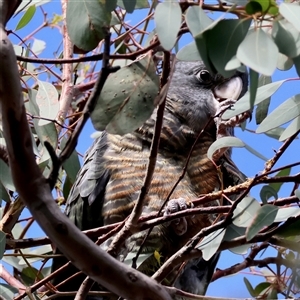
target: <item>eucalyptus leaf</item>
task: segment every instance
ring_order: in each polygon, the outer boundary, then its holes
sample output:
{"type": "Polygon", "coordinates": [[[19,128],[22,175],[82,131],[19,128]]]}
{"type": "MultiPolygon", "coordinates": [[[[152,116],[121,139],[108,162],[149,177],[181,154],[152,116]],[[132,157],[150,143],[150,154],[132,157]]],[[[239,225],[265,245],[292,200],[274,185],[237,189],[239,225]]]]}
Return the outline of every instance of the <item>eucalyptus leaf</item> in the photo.
{"type": "Polygon", "coordinates": [[[251,21],[250,19],[225,19],[219,21],[215,26],[206,32],[207,49],[209,58],[217,71],[219,73],[225,77],[231,76],[236,72],[225,70],[225,67],[234,55],[236,55],[238,47],[245,37],[248,31],[251,21]]]}
{"type": "Polygon", "coordinates": [[[30,22],[34,15],[36,11],[36,6],[34,5],[32,5],[28,7],[28,8],[25,12],[21,19],[19,21],[15,29],[15,30],[19,30],[24,27],[30,22]]]}
{"type": "Polygon", "coordinates": [[[125,10],[129,13],[135,12],[134,11],[136,4],[137,1],[135,0],[122,0],[124,5],[125,10]]]}
{"type": "Polygon", "coordinates": [[[213,156],[215,152],[223,148],[236,147],[241,148],[243,147],[256,156],[265,161],[269,160],[254,149],[236,137],[228,136],[217,139],[211,146],[210,146],[207,152],[207,155],[209,159],[213,160],[213,156]]]}
{"type": "Polygon", "coordinates": [[[233,220],[233,224],[239,227],[247,227],[251,224],[252,220],[261,206],[260,205],[256,199],[251,197],[245,197],[237,206],[235,210],[234,211],[233,220]]]}
{"type": "Polygon", "coordinates": [[[216,253],[222,241],[226,231],[222,228],[221,228],[204,237],[200,244],[197,247],[197,249],[201,250],[203,259],[207,261],[216,253]]]}
{"type": "Polygon", "coordinates": [[[284,208],[279,208],[276,215],[274,222],[285,222],[288,218],[292,217],[296,217],[296,216],[300,215],[300,208],[298,207],[282,207],[284,208]]]}
{"type": "MultiPolygon", "coordinates": [[[[230,118],[240,114],[249,110],[250,110],[250,94],[248,91],[243,97],[236,102],[230,110],[224,111],[226,112],[222,115],[222,119],[230,119],[230,118]]],[[[264,100],[273,95],[286,80],[280,80],[282,81],[277,81],[263,86],[258,88],[254,105],[256,105],[260,103],[264,100]]]]}
{"type": "Polygon", "coordinates": [[[298,56],[293,58],[293,62],[295,66],[295,68],[299,77],[300,77],[300,55],[298,56]]]}
{"type": "Polygon", "coordinates": [[[39,108],[40,113],[40,117],[48,118],[46,119],[40,119],[38,123],[39,126],[45,125],[51,123],[51,120],[54,120],[58,114],[59,108],[58,93],[56,89],[53,85],[48,82],[42,81],[38,81],[39,86],[36,97],[36,102],[39,108]]]}
{"type": "Polygon", "coordinates": [[[194,40],[193,42],[189,43],[179,50],[176,56],[176,57],[178,60],[187,61],[201,61],[201,58],[196,45],[194,40]]]}
{"type": "MultiPolygon", "coordinates": [[[[275,176],[276,178],[284,176],[289,176],[290,174],[291,168],[287,168],[280,170],[275,176]]],[[[271,186],[276,192],[277,193],[278,193],[280,189],[283,184],[283,182],[277,182],[273,183],[270,183],[269,186],[271,186]]]]}
{"type": "Polygon", "coordinates": [[[0,287],[1,295],[5,300],[13,299],[15,295],[19,292],[17,288],[14,287],[4,283],[0,283],[0,287]]]}
{"type": "Polygon", "coordinates": [[[156,27],[157,34],[162,46],[166,50],[171,50],[174,46],[177,39],[177,35],[181,25],[181,18],[182,12],[179,3],[175,2],[164,2],[158,4],[155,10],[154,19],[156,27]]]}
{"type": "Polygon", "coordinates": [[[147,55],[141,59],[134,62],[122,68],[117,72],[109,76],[103,88],[95,108],[91,116],[92,122],[94,126],[97,130],[103,130],[105,129],[111,133],[118,134],[124,134],[133,131],[139,127],[149,118],[153,111],[155,106],[154,100],[158,93],[159,87],[159,79],[156,73],[156,69],[153,61],[151,57],[147,55]]]}
{"type": "Polygon", "coordinates": [[[292,68],[293,64],[293,60],[286,56],[286,55],[279,53],[277,64],[277,69],[284,71],[286,71],[292,68]]]}
{"type": "MultiPolygon", "coordinates": [[[[254,291],[257,297],[258,296],[261,294],[263,294],[263,296],[268,288],[269,290],[269,288],[271,284],[270,282],[262,282],[260,283],[255,287],[254,291]]],[[[274,299],[276,299],[275,297],[274,299]]]]}
{"type": "Polygon", "coordinates": [[[69,0],[67,7],[66,20],[68,33],[72,42],[82,51],[90,51],[97,47],[100,41],[104,38],[104,34],[103,27],[109,26],[111,18],[111,13],[106,10],[105,3],[98,0],[69,0]]]}
{"type": "MultiPolygon", "coordinates": [[[[234,239],[242,236],[245,235],[245,228],[239,227],[233,224],[231,224],[226,228],[226,232],[223,240],[226,241],[231,241],[234,239]]],[[[251,244],[243,244],[243,245],[231,248],[228,250],[236,254],[241,255],[245,255],[250,247],[251,247],[251,244]]]]}
{"type": "Polygon", "coordinates": [[[266,204],[269,199],[273,197],[276,199],[278,199],[278,195],[276,191],[273,187],[269,185],[264,185],[266,186],[263,186],[260,192],[260,197],[263,203],[266,204]]]}
{"type": "Polygon", "coordinates": [[[266,204],[267,205],[263,205],[260,209],[258,209],[252,221],[249,225],[246,230],[246,238],[248,241],[255,237],[258,232],[262,229],[267,226],[271,225],[274,221],[276,217],[278,209],[278,207],[272,205],[266,204]]]}
{"type": "MultiPolygon", "coordinates": [[[[148,2],[148,0],[136,0],[132,1],[135,2],[135,7],[133,8],[137,9],[140,9],[149,8],[150,6],[148,2]]],[[[117,0],[117,5],[124,9],[126,9],[125,6],[124,0],[117,0]]],[[[128,2],[131,0],[126,0],[126,2],[128,2]]],[[[109,1],[111,0],[107,0],[105,1],[109,1]]]]}
{"type": "MultiPolygon", "coordinates": [[[[267,116],[270,103],[271,97],[268,97],[257,105],[255,116],[256,122],[256,124],[260,124],[265,118],[267,116]]],[[[272,82],[272,78],[269,76],[261,75],[259,78],[258,83],[258,87],[259,87],[263,86],[272,82]]]]}
{"type": "Polygon", "coordinates": [[[249,280],[245,277],[243,279],[245,284],[248,291],[252,297],[256,297],[255,291],[254,290],[249,280]]]}
{"type": "Polygon", "coordinates": [[[237,58],[243,63],[247,66],[259,73],[269,76],[271,76],[275,70],[278,58],[278,49],[276,45],[269,35],[260,28],[256,29],[258,30],[254,30],[249,33],[239,46],[237,52],[237,58]]]}
{"type": "Polygon", "coordinates": [[[186,21],[187,25],[193,36],[197,35],[206,29],[213,23],[212,18],[211,20],[200,6],[190,6],[187,11],[186,14],[186,21]]]}
{"type": "Polygon", "coordinates": [[[235,54],[227,63],[225,67],[225,70],[230,70],[239,69],[237,68],[241,67],[241,63],[237,57],[236,56],[235,54]]]}
{"type": "MultiPolygon", "coordinates": [[[[63,167],[66,172],[71,183],[72,185],[75,182],[77,174],[81,167],[78,155],[76,151],[77,150],[74,150],[68,159],[63,163],[63,167]]],[[[61,141],[61,149],[63,149],[66,145],[67,141],[64,137],[61,141]]]]}
{"type": "Polygon", "coordinates": [[[272,35],[275,42],[280,52],[288,57],[292,58],[297,56],[300,55],[300,33],[292,24],[287,21],[283,19],[281,19],[273,22],[272,31],[272,35]]]}
{"type": "Polygon", "coordinates": [[[300,115],[300,94],[298,94],[290,98],[285,101],[266,117],[256,130],[257,133],[260,133],[268,131],[272,129],[280,126],[292,120],[298,116],[300,115]]]}
{"type": "Polygon", "coordinates": [[[249,88],[250,96],[250,109],[252,110],[253,108],[256,96],[258,85],[259,74],[250,68],[249,74],[250,82],[250,90],[249,88]]]}
{"type": "Polygon", "coordinates": [[[297,30],[300,31],[300,18],[299,20],[300,12],[300,8],[299,4],[287,3],[284,2],[280,4],[279,9],[280,14],[287,20],[294,25],[297,30]]]}
{"type": "Polygon", "coordinates": [[[5,254],[6,238],[6,234],[2,231],[0,229],[0,259],[2,259],[4,252],[5,254]]]}
{"type": "Polygon", "coordinates": [[[12,191],[16,191],[12,178],[10,169],[3,160],[0,159],[0,171],[1,169],[0,176],[0,180],[4,187],[8,190],[12,191]]]}
{"type": "Polygon", "coordinates": [[[34,38],[33,43],[31,49],[32,52],[36,55],[38,55],[42,53],[46,48],[46,43],[45,41],[34,38]]]}
{"type": "Polygon", "coordinates": [[[290,137],[300,130],[300,116],[298,116],[288,125],[281,135],[279,139],[279,141],[283,141],[290,137]]]}

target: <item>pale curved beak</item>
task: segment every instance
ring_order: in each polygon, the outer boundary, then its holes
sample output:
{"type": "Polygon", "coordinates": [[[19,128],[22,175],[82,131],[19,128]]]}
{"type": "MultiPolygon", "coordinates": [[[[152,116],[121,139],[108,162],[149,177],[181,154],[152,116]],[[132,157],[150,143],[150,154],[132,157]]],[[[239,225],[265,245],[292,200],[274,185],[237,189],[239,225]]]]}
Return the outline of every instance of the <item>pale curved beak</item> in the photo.
{"type": "Polygon", "coordinates": [[[229,80],[218,85],[214,90],[214,94],[217,100],[220,101],[228,99],[232,99],[237,100],[239,97],[242,91],[243,87],[243,83],[241,78],[237,76],[238,77],[234,77],[229,80]]]}

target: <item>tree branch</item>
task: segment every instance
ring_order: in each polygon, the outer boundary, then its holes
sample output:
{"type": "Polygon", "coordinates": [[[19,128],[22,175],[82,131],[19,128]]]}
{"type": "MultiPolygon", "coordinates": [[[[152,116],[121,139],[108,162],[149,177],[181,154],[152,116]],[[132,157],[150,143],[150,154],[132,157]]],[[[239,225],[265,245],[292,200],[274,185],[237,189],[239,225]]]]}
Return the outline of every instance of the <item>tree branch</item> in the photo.
{"type": "MultiPolygon", "coordinates": [[[[15,186],[20,196],[26,204],[32,215],[41,227],[70,261],[78,268],[82,270],[94,280],[116,294],[129,299],[143,299],[146,294],[149,299],[171,299],[169,293],[160,285],[150,278],[116,260],[98,247],[75,226],[60,210],[53,198],[46,179],[42,176],[41,171],[36,163],[32,147],[32,141],[26,115],[14,50],[4,30],[4,21],[2,16],[0,27],[1,38],[0,45],[0,88],[4,135],[9,155],[9,161],[15,186]]],[[[13,3],[9,1],[1,1],[0,6],[0,17],[5,12],[10,11],[13,3]]]]}

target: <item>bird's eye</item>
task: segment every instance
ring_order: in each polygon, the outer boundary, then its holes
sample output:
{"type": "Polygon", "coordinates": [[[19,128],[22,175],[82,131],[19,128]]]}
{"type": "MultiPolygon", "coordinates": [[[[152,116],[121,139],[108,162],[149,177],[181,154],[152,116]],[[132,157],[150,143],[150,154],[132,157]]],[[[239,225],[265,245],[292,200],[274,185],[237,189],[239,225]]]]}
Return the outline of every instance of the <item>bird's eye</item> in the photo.
{"type": "Polygon", "coordinates": [[[202,70],[196,74],[197,79],[202,82],[207,83],[211,81],[211,77],[210,73],[206,70],[202,70]]]}

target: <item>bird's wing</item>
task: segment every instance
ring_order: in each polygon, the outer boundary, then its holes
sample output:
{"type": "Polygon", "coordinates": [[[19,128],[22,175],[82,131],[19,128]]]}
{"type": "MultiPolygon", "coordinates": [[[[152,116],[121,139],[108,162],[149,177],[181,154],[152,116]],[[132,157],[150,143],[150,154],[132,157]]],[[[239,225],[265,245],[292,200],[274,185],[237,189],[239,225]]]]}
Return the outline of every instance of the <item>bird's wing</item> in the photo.
{"type": "Polygon", "coordinates": [[[107,182],[109,181],[110,175],[107,169],[101,168],[103,161],[103,155],[108,147],[107,140],[107,133],[104,131],[94,142],[92,146],[86,151],[82,167],[77,175],[75,183],[70,191],[66,206],[65,213],[72,221],[76,226],[82,230],[99,227],[103,225],[103,219],[101,214],[106,186],[107,182]]]}

